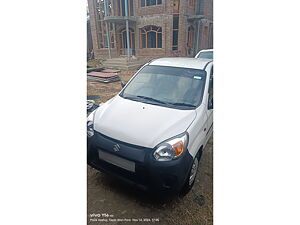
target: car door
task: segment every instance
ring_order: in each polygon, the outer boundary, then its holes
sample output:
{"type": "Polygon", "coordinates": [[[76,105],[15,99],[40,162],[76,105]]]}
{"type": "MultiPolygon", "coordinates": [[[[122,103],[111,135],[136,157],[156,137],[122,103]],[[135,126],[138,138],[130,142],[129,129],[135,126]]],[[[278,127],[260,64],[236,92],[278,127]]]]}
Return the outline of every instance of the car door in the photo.
{"type": "Polygon", "coordinates": [[[212,134],[213,130],[213,65],[211,68],[209,81],[208,96],[207,108],[206,112],[207,116],[207,126],[206,141],[205,145],[207,143],[209,139],[212,134]]]}

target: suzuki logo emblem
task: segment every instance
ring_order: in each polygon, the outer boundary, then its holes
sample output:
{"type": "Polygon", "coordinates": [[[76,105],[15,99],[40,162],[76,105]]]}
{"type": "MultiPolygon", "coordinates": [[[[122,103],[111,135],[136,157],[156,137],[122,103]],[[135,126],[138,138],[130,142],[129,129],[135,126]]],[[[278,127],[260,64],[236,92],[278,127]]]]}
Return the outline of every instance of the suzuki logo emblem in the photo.
{"type": "Polygon", "coordinates": [[[116,152],[119,152],[120,150],[120,146],[117,144],[113,146],[113,150],[116,152]]]}

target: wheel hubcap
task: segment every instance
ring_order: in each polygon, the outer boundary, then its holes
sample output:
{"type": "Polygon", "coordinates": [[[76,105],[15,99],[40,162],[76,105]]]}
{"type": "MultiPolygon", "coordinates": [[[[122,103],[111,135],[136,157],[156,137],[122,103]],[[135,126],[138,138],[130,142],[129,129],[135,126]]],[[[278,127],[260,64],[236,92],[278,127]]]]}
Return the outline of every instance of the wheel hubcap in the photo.
{"type": "Polygon", "coordinates": [[[189,181],[189,185],[193,185],[192,184],[194,181],[197,173],[198,167],[198,160],[196,157],[193,162],[193,163],[190,174],[189,181]]]}

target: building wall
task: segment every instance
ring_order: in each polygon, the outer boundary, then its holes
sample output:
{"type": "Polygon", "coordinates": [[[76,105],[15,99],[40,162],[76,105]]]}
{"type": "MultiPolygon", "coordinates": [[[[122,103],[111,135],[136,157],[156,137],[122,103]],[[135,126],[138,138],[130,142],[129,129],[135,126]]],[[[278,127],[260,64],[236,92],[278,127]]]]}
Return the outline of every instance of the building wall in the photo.
{"type": "Polygon", "coordinates": [[[90,21],[88,19],[87,24],[87,52],[88,54],[92,52],[91,51],[93,50],[93,43],[91,31],[90,21]]]}
{"type": "MultiPolygon", "coordinates": [[[[138,57],[153,57],[176,56],[194,56],[197,52],[199,50],[212,47],[212,35],[207,32],[211,30],[213,16],[212,5],[212,0],[194,0],[195,4],[190,6],[189,1],[191,0],[163,0],[161,5],[141,7],[141,0],[133,0],[134,6],[134,13],[135,23],[130,23],[129,27],[134,30],[135,42],[135,55],[138,57]],[[149,25],[154,25],[162,28],[162,48],[140,48],[140,28],[149,25]],[[178,50],[172,50],[173,34],[173,14],[179,14],[178,46],[178,50]],[[187,39],[188,35],[187,30],[191,24],[195,29],[192,49],[187,46],[187,39]],[[201,4],[200,14],[204,16],[204,19],[200,20],[188,20],[187,17],[196,14],[196,10],[197,4],[201,4]],[[176,4],[176,1],[180,1],[178,13],[174,7],[174,1],[176,4]]],[[[100,48],[99,43],[99,25],[97,21],[96,4],[96,0],[88,0],[89,12],[90,12],[91,28],[95,58],[108,57],[108,48],[100,48]]],[[[115,35],[116,41],[115,48],[110,49],[112,57],[118,57],[120,54],[120,48],[119,32],[125,28],[125,19],[123,23],[115,23],[115,35]]],[[[117,0],[111,0],[114,7],[113,11],[117,12],[117,0]]]]}
{"type": "Polygon", "coordinates": [[[96,58],[98,55],[96,51],[98,50],[97,35],[96,22],[95,9],[94,4],[94,0],[88,0],[88,4],[90,19],[90,27],[92,39],[93,46],[94,50],[94,54],[96,58]]]}
{"type": "Polygon", "coordinates": [[[201,14],[205,17],[201,20],[200,25],[200,29],[199,34],[200,32],[199,39],[199,48],[198,50],[204,49],[213,48],[213,0],[198,0],[198,4],[200,5],[200,14],[201,14]]]}

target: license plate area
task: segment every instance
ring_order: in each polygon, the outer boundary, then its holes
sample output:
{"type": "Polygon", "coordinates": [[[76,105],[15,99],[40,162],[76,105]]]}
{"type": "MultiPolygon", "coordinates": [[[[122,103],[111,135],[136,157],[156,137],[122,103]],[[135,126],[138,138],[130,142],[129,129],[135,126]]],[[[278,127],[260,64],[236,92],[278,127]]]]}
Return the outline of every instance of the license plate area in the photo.
{"type": "Polygon", "coordinates": [[[122,158],[112,154],[106,152],[101,150],[98,150],[99,159],[107,162],[114,165],[122,168],[129,171],[134,172],[135,172],[135,163],[126,159],[122,158]]]}

